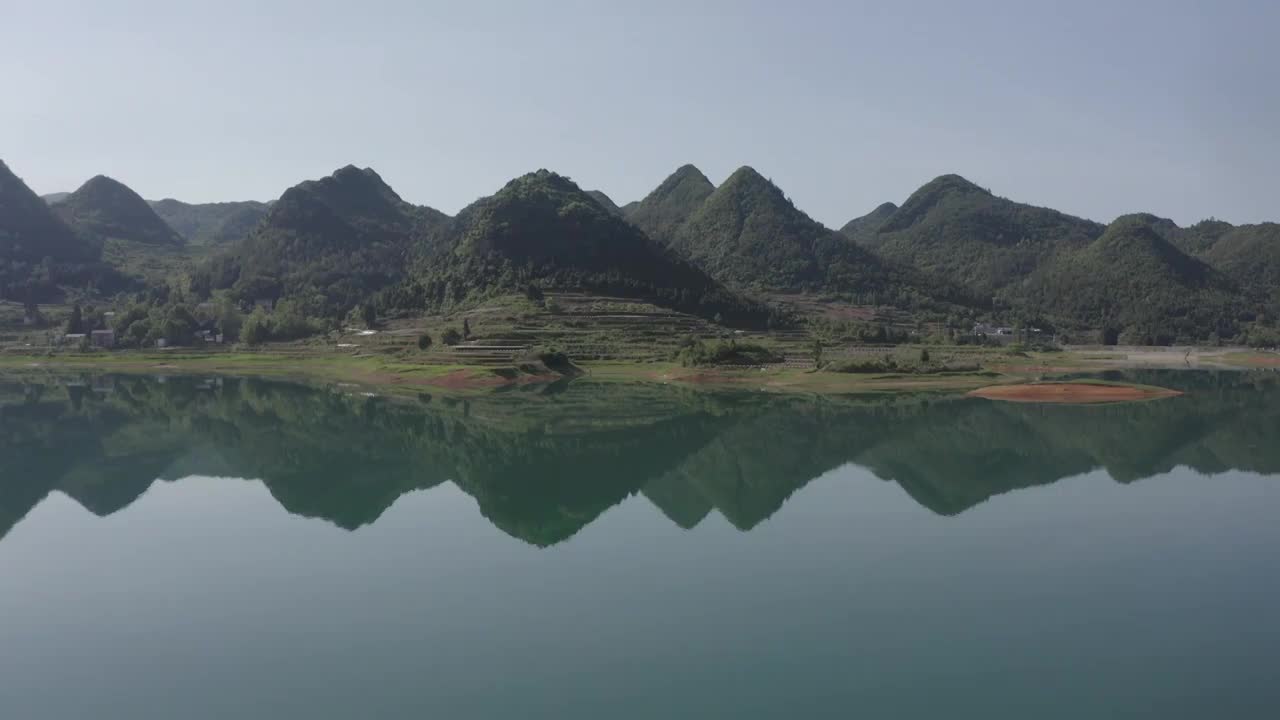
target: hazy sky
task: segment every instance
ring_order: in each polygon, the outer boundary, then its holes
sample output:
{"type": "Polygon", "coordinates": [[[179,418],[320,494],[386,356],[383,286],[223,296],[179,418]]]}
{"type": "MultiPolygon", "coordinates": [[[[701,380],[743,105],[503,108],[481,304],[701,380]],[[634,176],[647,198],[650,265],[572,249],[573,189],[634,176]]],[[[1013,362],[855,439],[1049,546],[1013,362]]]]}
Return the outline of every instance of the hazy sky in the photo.
{"type": "Polygon", "coordinates": [[[95,173],[110,174],[146,196],[199,201],[275,198],[288,186],[350,164],[373,167],[407,200],[453,212],[519,174],[546,166],[624,202],[640,198],[680,164],[692,161],[716,183],[745,163],[777,182],[803,210],[834,227],[886,200],[899,202],[933,176],[955,171],[1005,196],[1107,221],[1124,212],[1147,210],[1187,223],[1212,215],[1240,223],[1280,217],[1280,1],[1020,2],[624,2],[324,2],[0,0],[0,156],[39,193],[73,189],[95,173]]]}

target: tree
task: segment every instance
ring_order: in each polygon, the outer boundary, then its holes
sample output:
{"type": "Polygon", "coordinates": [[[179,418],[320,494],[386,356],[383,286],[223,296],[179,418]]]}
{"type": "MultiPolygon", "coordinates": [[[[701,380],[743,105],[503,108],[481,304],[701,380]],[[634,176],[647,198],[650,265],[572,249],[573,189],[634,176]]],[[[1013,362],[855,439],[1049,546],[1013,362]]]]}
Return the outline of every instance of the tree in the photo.
{"type": "Polygon", "coordinates": [[[361,316],[367,328],[372,328],[376,325],[377,319],[377,313],[376,308],[373,303],[367,302],[361,306],[361,316]]]}
{"type": "Polygon", "coordinates": [[[472,336],[470,327],[469,323],[469,319],[464,318],[462,328],[462,336],[464,340],[469,340],[472,336]]]}
{"type": "Polygon", "coordinates": [[[418,337],[417,344],[418,348],[422,351],[427,351],[433,344],[433,340],[429,334],[423,333],[418,337]]]}
{"type": "Polygon", "coordinates": [[[254,310],[244,322],[240,334],[243,341],[250,345],[257,345],[269,339],[271,334],[271,320],[260,307],[254,310]]]}
{"type": "Polygon", "coordinates": [[[919,361],[922,363],[930,363],[930,354],[927,348],[921,348],[919,357],[919,361]]]}
{"type": "Polygon", "coordinates": [[[456,345],[460,343],[462,339],[461,335],[457,329],[453,328],[449,328],[444,330],[441,336],[442,343],[446,345],[456,345]]]}
{"type": "Polygon", "coordinates": [[[244,322],[244,317],[235,303],[228,298],[222,298],[216,310],[217,315],[216,319],[218,328],[226,341],[230,342],[238,339],[244,322]]]}
{"type": "Polygon", "coordinates": [[[171,345],[188,345],[192,343],[198,324],[191,312],[185,305],[174,305],[169,308],[163,324],[163,333],[171,345]]]}
{"type": "Polygon", "coordinates": [[[84,332],[83,316],[82,309],[79,303],[73,305],[66,324],[66,334],[79,334],[84,332]]]}

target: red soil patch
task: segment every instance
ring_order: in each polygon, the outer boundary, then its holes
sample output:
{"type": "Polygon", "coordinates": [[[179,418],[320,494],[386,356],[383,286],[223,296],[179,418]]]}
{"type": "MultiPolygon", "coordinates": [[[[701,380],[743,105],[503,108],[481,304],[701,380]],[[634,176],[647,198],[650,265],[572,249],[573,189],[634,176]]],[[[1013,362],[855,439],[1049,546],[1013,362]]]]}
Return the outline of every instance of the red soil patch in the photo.
{"type": "Polygon", "coordinates": [[[1245,360],[1246,364],[1253,367],[1275,367],[1280,366],[1280,356],[1252,356],[1245,360]]]}
{"type": "Polygon", "coordinates": [[[968,395],[990,399],[1015,402],[1058,403],[1102,403],[1135,401],[1182,395],[1179,391],[1160,388],[1078,383],[1039,383],[1029,384],[992,386],[972,391],[968,395]]]}

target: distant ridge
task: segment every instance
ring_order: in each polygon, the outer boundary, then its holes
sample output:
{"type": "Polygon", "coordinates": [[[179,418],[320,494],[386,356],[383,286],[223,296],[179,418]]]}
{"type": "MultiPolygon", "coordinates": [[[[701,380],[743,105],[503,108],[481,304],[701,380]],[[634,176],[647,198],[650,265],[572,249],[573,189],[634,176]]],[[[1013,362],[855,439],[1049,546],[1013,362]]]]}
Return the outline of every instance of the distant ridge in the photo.
{"type": "Polygon", "coordinates": [[[873,244],[873,239],[875,235],[893,215],[899,209],[897,205],[891,202],[885,202],[867,214],[853,219],[840,228],[840,232],[856,242],[866,245],[873,244]]]}
{"type": "Polygon", "coordinates": [[[167,198],[149,203],[158,215],[190,244],[196,246],[220,246],[243,239],[267,214],[269,206],[265,203],[250,201],[191,204],[167,198]]]}

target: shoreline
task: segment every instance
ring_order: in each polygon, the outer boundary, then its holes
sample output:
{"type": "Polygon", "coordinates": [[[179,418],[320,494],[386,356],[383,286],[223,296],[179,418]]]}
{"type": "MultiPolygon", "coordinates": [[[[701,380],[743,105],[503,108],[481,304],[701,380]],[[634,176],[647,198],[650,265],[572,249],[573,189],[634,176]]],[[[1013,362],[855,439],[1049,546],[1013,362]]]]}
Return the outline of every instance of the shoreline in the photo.
{"type": "MultiPolygon", "coordinates": [[[[1102,354],[1095,350],[1077,350],[1049,353],[1030,353],[1014,362],[1003,359],[972,371],[920,373],[848,373],[783,367],[739,368],[728,366],[686,367],[674,362],[591,361],[578,363],[582,375],[564,375],[537,368],[496,367],[411,361],[388,355],[299,352],[291,347],[251,351],[117,351],[41,355],[9,352],[0,355],[0,374],[44,371],[149,374],[193,374],[256,377],[355,384],[388,393],[408,393],[419,391],[483,392],[511,386],[545,384],[568,381],[674,384],[694,388],[806,394],[844,394],[927,391],[960,393],[1048,381],[1050,376],[1127,369],[1262,369],[1275,367],[1280,355],[1224,349],[1213,353],[1209,364],[1126,362],[1114,352],[1102,354]]],[[[1148,359],[1154,351],[1143,352],[1148,359]]]]}

